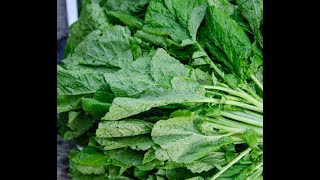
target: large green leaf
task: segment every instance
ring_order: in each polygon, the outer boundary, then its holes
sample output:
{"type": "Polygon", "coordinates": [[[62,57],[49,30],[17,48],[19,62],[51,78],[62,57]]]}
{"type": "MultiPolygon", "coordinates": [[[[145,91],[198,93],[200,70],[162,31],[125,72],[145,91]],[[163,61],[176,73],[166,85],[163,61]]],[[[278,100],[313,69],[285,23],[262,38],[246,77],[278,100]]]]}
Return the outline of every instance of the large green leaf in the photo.
{"type": "Polygon", "coordinates": [[[106,83],[101,73],[94,73],[89,71],[83,70],[67,70],[58,65],[57,68],[57,91],[58,95],[74,95],[89,94],[93,93],[106,83]]]}
{"type": "Polygon", "coordinates": [[[213,42],[215,46],[219,47],[225,54],[235,69],[237,74],[242,78],[246,78],[248,65],[247,60],[249,57],[252,50],[251,42],[248,37],[243,30],[237,23],[236,21],[232,19],[220,9],[209,5],[206,15],[205,20],[205,27],[207,34],[209,34],[208,38],[213,42]]]}
{"type": "Polygon", "coordinates": [[[218,150],[221,146],[226,145],[232,143],[232,140],[227,137],[231,134],[218,135],[214,135],[210,136],[204,134],[196,128],[194,124],[197,119],[197,115],[193,113],[188,116],[181,116],[170,118],[172,119],[158,121],[154,126],[152,130],[151,136],[155,143],[160,145],[162,150],[163,149],[166,151],[169,157],[169,160],[179,163],[191,163],[198,159],[202,158],[211,152],[218,150]]]}
{"type": "Polygon", "coordinates": [[[206,9],[206,2],[203,0],[151,0],[146,13],[145,20],[145,24],[142,29],[144,32],[151,33],[157,35],[166,36],[179,46],[184,46],[189,45],[194,43],[193,41],[195,40],[197,31],[203,19],[206,9]]]}
{"type": "Polygon", "coordinates": [[[73,56],[77,57],[77,63],[82,65],[97,66],[101,66],[115,68],[122,68],[126,66],[126,64],[133,61],[133,57],[130,42],[130,31],[127,27],[117,26],[119,25],[115,26],[109,27],[102,30],[94,30],[75,48],[73,56]]]}
{"type": "Polygon", "coordinates": [[[147,92],[142,95],[137,99],[134,98],[120,97],[115,98],[110,108],[108,113],[101,120],[117,120],[144,112],[150,110],[151,108],[163,106],[170,104],[173,104],[199,100],[203,99],[205,92],[203,87],[199,85],[197,81],[189,78],[181,77],[175,77],[170,81],[171,85],[170,89],[159,88],[155,88],[147,92]]]}

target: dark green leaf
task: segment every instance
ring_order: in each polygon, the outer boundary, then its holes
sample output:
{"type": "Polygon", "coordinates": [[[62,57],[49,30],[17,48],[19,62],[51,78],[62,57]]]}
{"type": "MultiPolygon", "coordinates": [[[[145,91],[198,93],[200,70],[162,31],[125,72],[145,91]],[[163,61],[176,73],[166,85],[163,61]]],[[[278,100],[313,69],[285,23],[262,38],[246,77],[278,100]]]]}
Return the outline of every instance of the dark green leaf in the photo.
{"type": "Polygon", "coordinates": [[[206,16],[205,23],[205,27],[211,41],[225,53],[233,67],[235,68],[237,73],[241,78],[245,78],[247,67],[246,59],[248,58],[251,52],[252,48],[251,43],[249,39],[242,29],[235,20],[231,19],[229,16],[219,9],[214,7],[209,7],[206,16]]]}
{"type": "Polygon", "coordinates": [[[57,99],[57,113],[66,112],[73,110],[80,110],[81,108],[81,98],[85,97],[89,97],[93,95],[91,94],[83,94],[79,95],[68,95],[58,96],[57,99]]]}
{"type": "Polygon", "coordinates": [[[263,46],[263,36],[261,30],[262,25],[263,21],[263,0],[236,0],[236,1],[243,16],[248,22],[255,35],[255,39],[258,41],[262,48],[263,46]]]}
{"type": "Polygon", "coordinates": [[[101,102],[92,98],[82,98],[82,107],[85,112],[94,116],[98,118],[100,118],[104,116],[108,111],[111,105],[111,103],[107,103],[101,102]]]}

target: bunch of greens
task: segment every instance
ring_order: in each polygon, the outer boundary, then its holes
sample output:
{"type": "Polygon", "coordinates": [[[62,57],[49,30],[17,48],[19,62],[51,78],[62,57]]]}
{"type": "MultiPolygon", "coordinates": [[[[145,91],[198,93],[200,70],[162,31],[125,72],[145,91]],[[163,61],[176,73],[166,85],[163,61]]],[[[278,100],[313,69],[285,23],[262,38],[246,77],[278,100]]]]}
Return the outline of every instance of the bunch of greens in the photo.
{"type": "Polygon", "coordinates": [[[262,32],[263,22],[262,0],[125,0],[82,0],[80,18],[70,28],[70,34],[65,51],[65,59],[57,67],[57,93],[58,131],[62,138],[76,143],[83,148],[75,148],[69,153],[70,171],[73,179],[85,180],[90,179],[125,179],[169,180],[248,179],[262,179],[263,167],[263,40],[262,32]]]}

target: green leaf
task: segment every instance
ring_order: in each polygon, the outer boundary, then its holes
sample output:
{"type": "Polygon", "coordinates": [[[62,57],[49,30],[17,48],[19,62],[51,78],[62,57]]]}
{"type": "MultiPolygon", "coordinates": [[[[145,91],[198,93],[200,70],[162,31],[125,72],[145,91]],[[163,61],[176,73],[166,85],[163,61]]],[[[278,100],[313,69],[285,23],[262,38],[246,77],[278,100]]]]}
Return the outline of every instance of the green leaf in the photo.
{"type": "Polygon", "coordinates": [[[240,82],[239,83],[239,79],[236,75],[232,74],[226,74],[224,79],[225,79],[226,82],[230,87],[235,89],[236,88],[237,88],[240,82]]]}
{"type": "Polygon", "coordinates": [[[252,129],[247,129],[243,135],[243,137],[246,142],[251,148],[255,148],[255,147],[258,143],[257,138],[258,140],[258,135],[256,131],[252,129]]]}
{"type": "Polygon", "coordinates": [[[99,29],[104,29],[110,26],[108,22],[108,18],[103,10],[98,4],[94,3],[90,3],[85,5],[82,9],[79,19],[74,23],[70,26],[69,31],[70,34],[68,38],[66,47],[64,52],[65,56],[66,57],[74,52],[74,50],[77,46],[91,31],[99,29]]]}
{"type": "Polygon", "coordinates": [[[111,103],[104,103],[99,101],[92,98],[82,98],[82,106],[83,110],[89,114],[90,114],[98,118],[100,118],[104,116],[108,111],[111,105],[111,103]]]}
{"type": "Polygon", "coordinates": [[[213,84],[212,79],[212,78],[208,72],[205,72],[197,68],[197,69],[194,70],[195,79],[200,83],[198,84],[207,85],[211,85],[213,84]]]}
{"type": "Polygon", "coordinates": [[[229,168],[223,173],[218,177],[221,178],[230,178],[234,179],[235,177],[236,176],[240,174],[247,166],[248,168],[248,165],[245,165],[237,163],[233,165],[229,168]]]}
{"type": "Polygon", "coordinates": [[[104,2],[102,5],[106,10],[111,11],[109,10],[116,11],[122,11],[128,13],[137,17],[143,17],[145,13],[147,5],[148,5],[148,0],[105,0],[105,4],[104,2]]]}
{"type": "Polygon", "coordinates": [[[221,115],[221,108],[218,106],[211,106],[213,107],[206,108],[205,111],[205,113],[206,111],[205,116],[212,117],[220,117],[221,115]]]}
{"type": "Polygon", "coordinates": [[[144,25],[142,30],[145,32],[160,35],[171,36],[172,40],[179,44],[192,44],[191,38],[186,29],[176,21],[176,17],[167,9],[164,3],[160,0],[151,0],[146,13],[145,18],[145,25],[144,25]]]}
{"type": "Polygon", "coordinates": [[[77,47],[74,51],[73,56],[78,56],[79,58],[78,63],[83,65],[96,66],[101,66],[115,68],[121,68],[125,67],[127,63],[132,62],[133,60],[132,52],[130,42],[130,30],[126,27],[116,25],[116,26],[109,27],[102,30],[95,30],[90,33],[77,47]]]}
{"type": "Polygon", "coordinates": [[[228,59],[235,69],[237,73],[241,78],[245,78],[246,73],[247,69],[247,64],[245,60],[249,57],[252,49],[251,43],[249,39],[242,29],[237,23],[237,22],[229,17],[224,12],[217,8],[209,6],[208,9],[205,20],[205,26],[206,30],[209,35],[209,39],[213,42],[215,46],[219,47],[226,55],[228,59]]]}
{"type": "Polygon", "coordinates": [[[118,21],[119,21],[125,25],[126,26],[127,26],[132,30],[138,30],[142,29],[144,21],[141,19],[131,15],[125,12],[119,11],[107,11],[108,15],[112,17],[118,21]]]}
{"type": "Polygon", "coordinates": [[[189,34],[192,38],[192,40],[195,40],[196,38],[197,31],[204,17],[206,11],[207,5],[205,0],[164,0],[164,1],[166,5],[170,10],[172,14],[175,14],[178,20],[182,26],[188,30],[189,34]]]}
{"type": "Polygon", "coordinates": [[[107,156],[100,152],[95,148],[88,146],[87,146],[79,152],[72,157],[71,162],[74,163],[74,167],[79,171],[84,174],[102,174],[106,172],[105,166],[110,164],[110,161],[109,161],[107,156]]]}
{"type": "Polygon", "coordinates": [[[96,120],[93,118],[87,115],[82,111],[70,111],[68,114],[67,130],[66,131],[63,135],[63,139],[68,140],[74,139],[77,138],[88,131],[92,128],[96,120]]]}
{"type": "Polygon", "coordinates": [[[82,94],[80,95],[69,95],[57,96],[57,113],[66,112],[73,110],[80,110],[81,108],[81,99],[84,97],[89,97],[93,95],[91,94],[82,94]]]}
{"type": "Polygon", "coordinates": [[[131,147],[132,149],[141,150],[145,151],[146,150],[150,149],[154,144],[152,138],[149,136],[151,135],[138,135],[134,136],[125,137],[109,138],[102,138],[96,137],[96,141],[105,148],[102,149],[105,150],[109,150],[122,148],[127,147],[131,147]]]}
{"type": "Polygon", "coordinates": [[[155,150],[153,149],[149,149],[145,154],[144,156],[143,163],[144,164],[152,161],[156,159],[157,159],[155,155],[155,150]]]}
{"type": "Polygon", "coordinates": [[[233,142],[225,138],[230,135],[227,134],[225,135],[207,136],[203,134],[194,126],[197,117],[194,113],[190,116],[185,116],[177,117],[166,120],[161,120],[157,122],[154,126],[152,130],[151,136],[155,143],[160,145],[162,149],[166,150],[170,159],[175,162],[182,163],[190,163],[196,160],[205,156],[209,153],[213,151],[218,150],[221,146],[226,145],[233,142]]]}
{"type": "Polygon", "coordinates": [[[262,48],[263,46],[263,35],[261,31],[261,29],[263,22],[263,0],[236,0],[236,1],[243,16],[248,22],[255,35],[255,39],[258,41],[262,48]]]}
{"type": "Polygon", "coordinates": [[[74,95],[89,94],[93,93],[103,85],[106,83],[100,73],[95,73],[83,70],[67,70],[58,65],[57,68],[57,89],[58,95],[74,95]]]}
{"type": "Polygon", "coordinates": [[[140,58],[135,61],[129,65],[129,67],[121,70],[115,73],[105,73],[104,77],[106,81],[111,87],[112,90],[117,97],[121,97],[125,96],[130,97],[137,97],[148,89],[152,86],[156,86],[152,78],[149,74],[150,64],[150,58],[146,57],[144,58],[140,58]]]}
{"type": "Polygon", "coordinates": [[[93,98],[101,102],[106,103],[111,103],[114,98],[114,94],[112,92],[108,92],[109,90],[98,89],[94,94],[93,98]]]}
{"type": "Polygon", "coordinates": [[[140,120],[128,119],[127,120],[117,121],[108,121],[100,122],[97,130],[96,131],[96,136],[102,138],[122,137],[131,136],[137,135],[148,134],[150,133],[153,126],[153,123],[148,122],[140,120]]]}
{"type": "Polygon", "coordinates": [[[169,46],[169,42],[167,40],[166,36],[162,35],[158,35],[142,31],[143,30],[137,30],[137,31],[134,35],[134,36],[142,39],[147,42],[153,43],[155,45],[162,47],[167,47],[169,46]]]}
{"type": "Polygon", "coordinates": [[[136,168],[134,168],[134,176],[139,179],[147,179],[149,175],[149,172],[147,171],[140,170],[136,168]]]}
{"type": "Polygon", "coordinates": [[[212,7],[218,8],[226,14],[230,16],[234,15],[237,8],[236,6],[232,4],[227,0],[208,0],[209,7],[210,6],[214,6],[212,7]]]}
{"type": "Polygon", "coordinates": [[[195,39],[197,31],[203,19],[205,12],[206,8],[206,4],[204,0],[190,0],[186,1],[178,0],[164,0],[166,1],[158,0],[151,0],[146,13],[145,18],[145,24],[142,29],[144,32],[151,33],[157,35],[166,36],[171,39],[172,39],[174,44],[178,46],[184,46],[192,44],[195,39]]]}
{"type": "Polygon", "coordinates": [[[176,77],[171,80],[171,84],[172,88],[170,89],[166,89],[156,88],[145,93],[146,94],[141,95],[139,99],[132,98],[120,97],[115,98],[110,108],[108,113],[101,120],[117,120],[144,112],[150,110],[151,108],[158,107],[170,104],[181,103],[189,101],[194,101],[203,99],[205,91],[204,91],[203,87],[199,85],[196,81],[189,78],[178,78],[176,77]]]}
{"type": "Polygon", "coordinates": [[[184,65],[178,60],[170,56],[164,49],[160,48],[156,51],[156,52],[152,58],[151,62],[150,71],[152,78],[157,82],[165,76],[178,77],[189,77],[191,72],[191,68],[189,68],[184,65]]]}
{"type": "MultiPolygon", "coordinates": [[[[105,155],[111,160],[111,164],[117,166],[122,167],[120,168],[126,169],[132,166],[137,166],[142,165],[143,157],[144,157],[144,153],[143,151],[139,151],[133,150],[129,148],[121,148],[123,149],[119,149],[104,151],[105,155]]],[[[120,176],[122,173],[123,172],[120,172],[120,176]]]]}

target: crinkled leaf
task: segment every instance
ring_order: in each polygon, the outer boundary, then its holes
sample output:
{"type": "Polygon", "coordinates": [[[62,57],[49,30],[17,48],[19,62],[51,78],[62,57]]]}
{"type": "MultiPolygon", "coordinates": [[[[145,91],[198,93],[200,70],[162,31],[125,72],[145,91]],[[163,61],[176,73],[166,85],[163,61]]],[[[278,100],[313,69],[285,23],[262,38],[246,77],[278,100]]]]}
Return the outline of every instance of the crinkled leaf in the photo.
{"type": "Polygon", "coordinates": [[[152,78],[157,82],[165,76],[178,77],[189,77],[192,69],[187,67],[181,63],[176,59],[169,55],[164,49],[160,48],[156,51],[156,52],[152,58],[151,62],[150,71],[152,78]]]}
{"type": "Polygon", "coordinates": [[[247,67],[246,59],[248,58],[251,52],[252,48],[251,43],[249,39],[242,29],[237,23],[237,22],[229,17],[224,12],[217,8],[210,6],[208,9],[205,20],[205,27],[211,41],[224,52],[235,69],[237,73],[241,78],[245,78],[247,67]]]}
{"type": "Polygon", "coordinates": [[[100,122],[97,130],[96,131],[96,136],[102,138],[122,137],[138,135],[147,134],[149,134],[154,124],[149,122],[144,121],[135,119],[126,119],[128,120],[116,121],[106,121],[100,122]]]}
{"type": "Polygon", "coordinates": [[[154,144],[152,138],[149,136],[151,135],[138,135],[134,136],[125,137],[109,138],[98,138],[97,136],[96,141],[105,148],[102,149],[106,150],[119,149],[119,148],[130,147],[133,149],[140,150],[145,150],[143,151],[150,149],[154,144]]]}
{"type": "Polygon", "coordinates": [[[78,63],[83,65],[98,66],[112,67],[121,68],[125,67],[128,63],[133,61],[132,52],[130,42],[130,30],[126,27],[116,25],[116,26],[109,27],[102,30],[95,30],[90,33],[77,47],[74,51],[73,57],[74,56],[82,57],[81,58],[78,63]]]}
{"type": "MultiPolygon", "coordinates": [[[[144,153],[143,151],[139,151],[133,150],[129,148],[121,148],[123,149],[119,149],[104,151],[104,154],[111,160],[111,164],[123,168],[124,170],[132,166],[137,166],[142,165],[143,157],[144,157],[144,153]]],[[[120,172],[120,176],[122,173],[123,172],[120,172]]]]}
{"type": "Polygon", "coordinates": [[[231,139],[225,138],[229,135],[206,136],[194,126],[194,121],[198,118],[194,113],[190,116],[185,116],[177,117],[166,120],[161,120],[156,123],[153,128],[151,135],[155,143],[160,145],[162,149],[166,150],[171,160],[175,162],[182,163],[190,163],[198,159],[203,157],[212,151],[219,149],[221,146],[226,145],[232,143],[231,139]]]}
{"type": "Polygon", "coordinates": [[[100,88],[100,86],[104,85],[105,83],[103,76],[99,73],[95,73],[83,70],[66,70],[62,68],[62,67],[58,65],[57,68],[57,89],[58,95],[77,95],[94,93],[96,90],[100,88]]]}
{"type": "Polygon", "coordinates": [[[130,64],[130,67],[121,70],[115,73],[106,73],[104,76],[105,79],[111,87],[112,91],[114,92],[117,97],[136,97],[143,93],[144,92],[152,86],[156,86],[152,78],[148,73],[149,73],[150,63],[151,59],[147,57],[144,58],[140,58],[130,64]]]}
{"type": "Polygon", "coordinates": [[[152,109],[150,108],[158,107],[170,104],[181,103],[189,101],[193,101],[200,100],[204,98],[204,91],[203,87],[199,85],[197,81],[187,78],[178,78],[176,77],[171,80],[171,84],[172,88],[170,89],[166,89],[156,88],[144,94],[138,99],[133,98],[119,97],[115,98],[110,108],[108,113],[101,120],[116,120],[138,114],[145,111],[152,109]]]}
{"type": "Polygon", "coordinates": [[[148,33],[151,33],[157,35],[166,36],[171,39],[179,46],[184,46],[188,45],[193,44],[195,39],[198,28],[203,19],[205,12],[206,8],[206,4],[204,0],[190,0],[186,1],[176,0],[152,0],[149,5],[146,13],[145,20],[145,24],[142,30],[148,33]]]}
{"type": "Polygon", "coordinates": [[[175,15],[171,14],[171,13],[167,8],[162,0],[151,0],[146,12],[145,19],[145,25],[144,25],[142,30],[146,32],[158,35],[162,35],[169,36],[173,39],[172,40],[179,44],[183,44],[185,45],[192,44],[191,38],[186,29],[181,25],[177,21],[175,15]]]}

